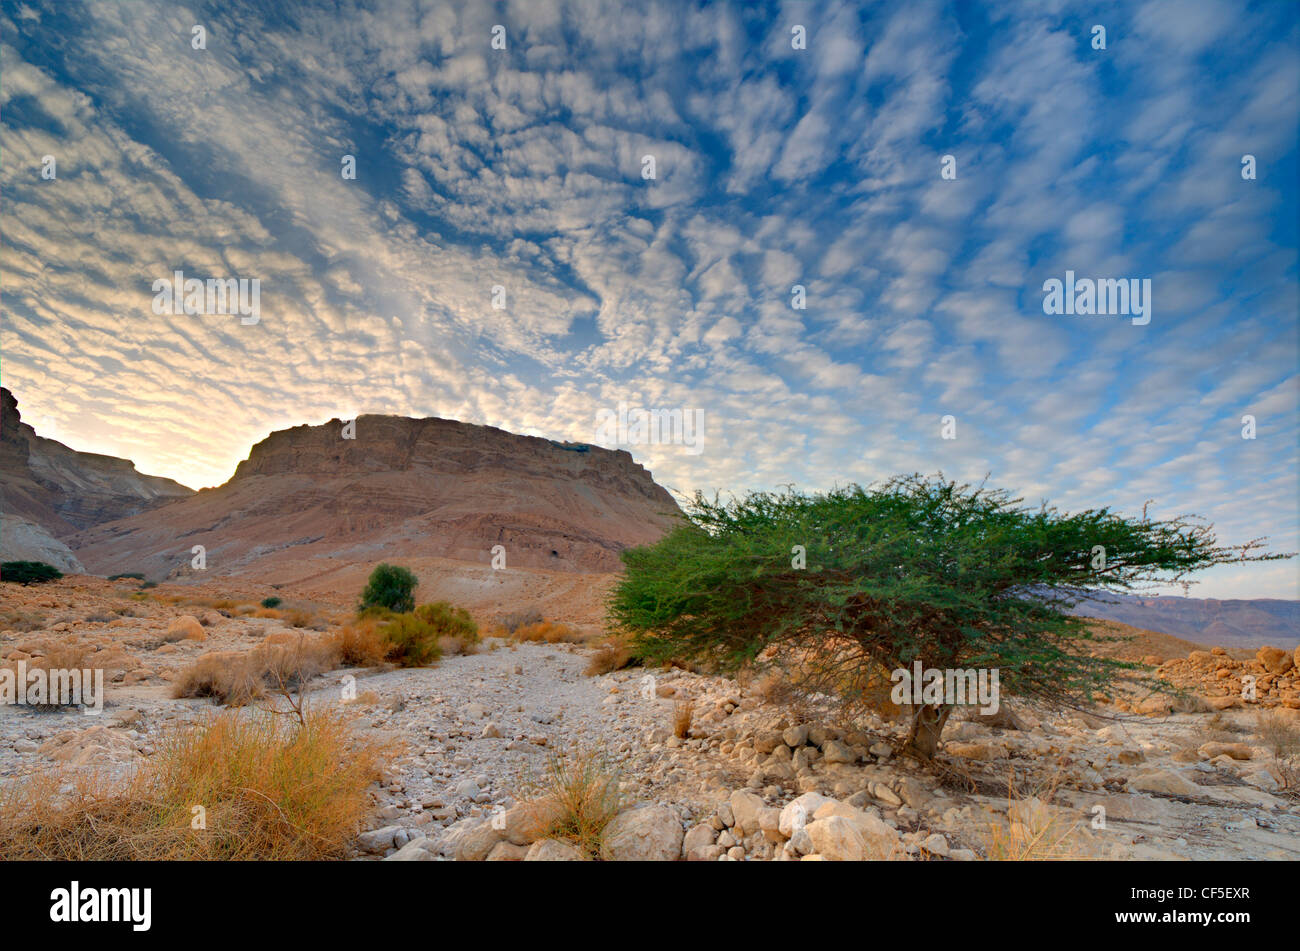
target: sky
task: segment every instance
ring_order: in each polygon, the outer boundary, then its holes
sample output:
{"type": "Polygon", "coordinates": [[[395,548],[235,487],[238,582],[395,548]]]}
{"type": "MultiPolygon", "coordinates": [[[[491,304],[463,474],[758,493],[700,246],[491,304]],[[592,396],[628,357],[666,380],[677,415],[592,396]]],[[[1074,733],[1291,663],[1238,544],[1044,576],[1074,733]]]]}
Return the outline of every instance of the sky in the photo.
{"type": "MultiPolygon", "coordinates": [[[[277,428],[373,413],[448,417],[561,440],[616,445],[598,423],[623,407],[682,411],[703,424],[695,442],[621,445],[675,492],[829,487],[916,471],[982,481],[1061,508],[1203,515],[1233,544],[1266,535],[1273,550],[1300,550],[1300,373],[1297,218],[1300,5],[1284,2],[766,3],[464,2],[2,2],[0,24],[0,378],[36,430],[79,449],[114,454],[195,487],[224,483],[252,444],[277,428]],[[258,280],[258,315],[158,313],[154,289],[179,269],[188,278],[258,280]],[[1068,275],[1149,286],[1146,315],[1045,313],[1045,282],[1068,275]]],[[[1300,566],[1294,561],[1214,568],[1190,592],[1201,597],[1300,597],[1300,566]]]]}

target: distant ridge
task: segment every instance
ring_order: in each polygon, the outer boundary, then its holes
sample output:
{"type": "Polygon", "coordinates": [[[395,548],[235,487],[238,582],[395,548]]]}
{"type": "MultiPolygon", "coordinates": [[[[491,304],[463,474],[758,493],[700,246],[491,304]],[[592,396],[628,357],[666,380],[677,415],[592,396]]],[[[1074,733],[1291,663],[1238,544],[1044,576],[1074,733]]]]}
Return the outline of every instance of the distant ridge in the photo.
{"type": "Polygon", "coordinates": [[[1167,634],[1213,646],[1245,648],[1263,646],[1294,647],[1300,644],[1300,601],[1279,599],[1203,599],[1172,596],[1117,595],[1106,595],[1104,602],[1088,602],[1077,607],[1075,613],[1167,634]]]}

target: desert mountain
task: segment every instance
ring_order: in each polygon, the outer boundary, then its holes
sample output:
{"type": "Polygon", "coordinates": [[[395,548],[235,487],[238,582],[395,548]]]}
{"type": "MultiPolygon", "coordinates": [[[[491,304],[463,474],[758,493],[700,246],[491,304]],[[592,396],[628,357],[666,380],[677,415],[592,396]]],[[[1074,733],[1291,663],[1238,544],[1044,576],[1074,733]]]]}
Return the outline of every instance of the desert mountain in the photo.
{"type": "Polygon", "coordinates": [[[445,419],[367,415],[356,420],[352,439],[341,421],[277,431],[255,445],[228,482],[157,510],[99,525],[76,535],[70,543],[90,573],[139,572],[156,579],[190,576],[193,545],[205,546],[206,575],[256,575],[272,580],[299,582],[338,570],[341,566],[404,558],[448,558],[489,565],[494,545],[503,546],[506,566],[589,572],[617,570],[621,549],[657,540],[679,511],[671,496],[626,452],[526,436],[445,419]]]}
{"type": "Polygon", "coordinates": [[[1227,647],[1252,647],[1264,644],[1282,647],[1294,647],[1300,643],[1300,601],[1277,599],[1206,599],[1166,596],[1108,595],[1105,602],[1090,602],[1079,607],[1077,613],[1172,635],[1205,644],[1227,647]]]}
{"type": "Polygon", "coordinates": [[[9,390],[0,387],[0,560],[14,560],[28,558],[49,562],[65,570],[81,571],[80,564],[65,542],[72,534],[96,525],[142,512],[172,499],[193,495],[192,490],[170,479],[140,474],[129,459],[76,451],[52,439],[39,436],[32,427],[22,422],[15,398],[9,390]]]}

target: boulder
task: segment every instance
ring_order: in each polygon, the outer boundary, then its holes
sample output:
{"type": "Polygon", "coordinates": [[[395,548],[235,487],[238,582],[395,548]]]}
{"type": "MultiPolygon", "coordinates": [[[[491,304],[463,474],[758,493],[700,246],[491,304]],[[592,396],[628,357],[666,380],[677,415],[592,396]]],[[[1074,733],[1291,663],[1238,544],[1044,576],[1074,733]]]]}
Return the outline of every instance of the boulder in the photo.
{"type": "Polygon", "coordinates": [[[1128,786],[1137,791],[1161,795],[1184,796],[1196,796],[1202,794],[1203,789],[1175,772],[1168,770],[1155,770],[1129,779],[1128,786]]]}
{"type": "Polygon", "coordinates": [[[833,800],[816,792],[806,792],[786,805],[780,812],[778,824],[778,830],[786,838],[793,836],[797,828],[805,826],[812,821],[813,816],[822,805],[833,800]]]}
{"type": "Polygon", "coordinates": [[[747,836],[758,831],[760,827],[758,817],[761,810],[766,808],[766,804],[762,798],[745,790],[736,790],[731,795],[729,801],[731,812],[734,817],[734,825],[739,830],[742,837],[747,836]]]}
{"type": "Polygon", "coordinates": [[[397,851],[386,857],[383,861],[433,861],[436,856],[436,841],[428,836],[421,836],[411,840],[397,851]]]}
{"type": "Polygon", "coordinates": [[[496,844],[487,855],[486,861],[524,861],[531,847],[524,845],[516,845],[507,841],[501,841],[496,844]]]}
{"type": "Polygon", "coordinates": [[[397,834],[402,831],[402,826],[390,825],[363,833],[357,838],[357,845],[363,851],[371,853],[383,852],[394,847],[397,834]]]}
{"type": "Polygon", "coordinates": [[[856,762],[858,758],[857,754],[846,744],[838,740],[827,740],[823,747],[823,754],[825,762],[829,764],[851,764],[856,762]]]}
{"type": "Polygon", "coordinates": [[[190,615],[182,615],[172,620],[163,637],[164,641],[171,642],[183,640],[189,640],[202,641],[206,639],[206,634],[197,618],[190,615]]]}
{"type": "Polygon", "coordinates": [[[532,844],[525,855],[524,861],[582,861],[584,857],[580,851],[572,844],[553,839],[542,839],[532,844]]]}
{"type": "Polygon", "coordinates": [[[838,815],[831,815],[825,818],[815,820],[807,826],[806,831],[812,843],[815,853],[830,861],[861,861],[867,858],[867,845],[862,835],[848,819],[838,815]]]}
{"type": "Polygon", "coordinates": [[[1218,756],[1225,755],[1235,760],[1249,760],[1253,758],[1254,752],[1250,746],[1244,743],[1208,742],[1199,747],[1198,752],[1201,756],[1207,759],[1213,759],[1218,756]]]}
{"type": "Polygon", "coordinates": [[[834,800],[822,805],[814,814],[814,821],[835,817],[842,818],[851,823],[862,838],[867,852],[867,857],[873,859],[885,859],[894,853],[900,846],[899,834],[873,811],[869,812],[834,800]]]}
{"type": "Polygon", "coordinates": [[[683,854],[689,860],[704,860],[706,852],[717,843],[718,832],[709,823],[702,823],[692,827],[685,835],[682,847],[683,854]]]}
{"type": "Polygon", "coordinates": [[[1256,657],[1269,673],[1277,675],[1286,673],[1295,666],[1295,660],[1291,652],[1269,646],[1265,646],[1258,649],[1256,657]]]}
{"type": "Polygon", "coordinates": [[[437,846],[439,852],[458,861],[481,861],[485,859],[498,842],[502,841],[502,834],[487,818],[471,817],[457,822],[446,830],[441,837],[437,846]]]}
{"type": "Polygon", "coordinates": [[[675,812],[663,805],[641,805],[620,812],[605,828],[601,848],[601,858],[606,861],[673,861],[681,857],[684,832],[682,824],[675,812]]]}

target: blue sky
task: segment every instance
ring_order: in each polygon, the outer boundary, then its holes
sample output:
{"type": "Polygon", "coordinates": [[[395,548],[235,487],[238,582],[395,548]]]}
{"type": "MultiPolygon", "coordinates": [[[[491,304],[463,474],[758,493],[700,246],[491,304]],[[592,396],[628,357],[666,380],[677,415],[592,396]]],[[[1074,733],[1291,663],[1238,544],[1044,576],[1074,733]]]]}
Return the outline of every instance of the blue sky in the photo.
{"type": "MultiPolygon", "coordinates": [[[[277,428],[369,412],[443,416],[562,439],[595,442],[597,413],[620,406],[703,410],[705,434],[698,454],[670,444],[625,447],[672,489],[822,488],[915,470],[981,479],[1063,506],[1201,513],[1231,542],[1268,534],[1275,549],[1300,549],[1297,190],[1300,17],[1291,2],[647,4],[637,12],[615,3],[286,3],[272,16],[255,4],[4,2],[0,27],[0,183],[4,196],[0,361],[28,422],[77,448],[112,453],[195,486],[222,483],[253,442],[277,428]],[[258,278],[262,319],[154,314],[152,282],[181,268],[188,276],[258,278]],[[1078,276],[1151,280],[1151,321],[1043,314],[1043,281],[1078,276]],[[342,155],[356,156],[356,180],[340,176],[342,155]],[[41,179],[43,156],[56,156],[57,179],[41,179]],[[1244,414],[1256,417],[1257,439],[1241,439],[1244,414]],[[191,48],[193,25],[206,27],[206,49],[191,48]],[[792,49],[793,26],[805,26],[807,49],[792,49]],[[806,309],[791,307],[794,284],[806,287],[806,309]],[[1245,154],[1256,156],[1257,178],[1242,179],[1245,154]],[[942,156],[956,159],[956,180],[941,177],[942,156]],[[656,179],[642,178],[642,156],[655,156],[656,179]],[[956,439],[941,438],[943,416],[955,417],[956,439]],[[491,49],[496,24],[505,26],[506,50],[491,49]],[[1106,28],[1106,50],[1093,49],[1093,26],[1106,28]],[[492,308],[493,286],[506,288],[506,308],[492,308]]],[[[1192,593],[1212,597],[1300,596],[1295,561],[1215,570],[1192,593]]]]}

